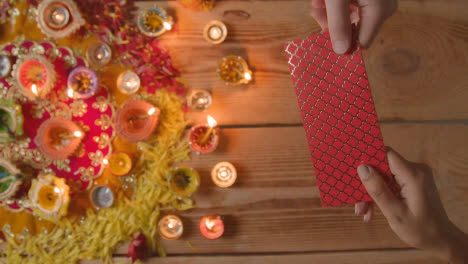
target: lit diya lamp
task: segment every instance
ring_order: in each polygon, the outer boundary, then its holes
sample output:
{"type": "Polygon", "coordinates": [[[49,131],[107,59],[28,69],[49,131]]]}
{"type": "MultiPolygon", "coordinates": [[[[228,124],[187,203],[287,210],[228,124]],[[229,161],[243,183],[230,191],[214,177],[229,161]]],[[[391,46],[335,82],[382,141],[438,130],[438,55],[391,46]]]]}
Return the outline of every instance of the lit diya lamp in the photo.
{"type": "Polygon", "coordinates": [[[44,98],[52,88],[55,81],[55,72],[53,66],[50,61],[41,55],[27,55],[17,61],[13,68],[13,75],[17,82],[19,90],[24,96],[32,100],[38,100],[38,98],[44,98]]]}
{"type": "Polygon", "coordinates": [[[140,31],[144,34],[150,37],[158,37],[166,32],[171,30],[173,25],[173,21],[172,17],[168,16],[165,10],[161,7],[153,7],[142,10],[138,16],[137,21],[137,25],[140,31]]]}
{"type": "Polygon", "coordinates": [[[103,209],[108,208],[112,206],[114,202],[114,194],[110,188],[106,186],[102,185],[97,185],[91,190],[90,195],[90,200],[95,208],[98,209],[103,209]]]}
{"type": "Polygon", "coordinates": [[[114,119],[115,128],[118,135],[123,139],[132,142],[142,141],[148,139],[152,134],[157,125],[160,113],[160,109],[143,100],[131,99],[124,103],[116,112],[114,119]]]}
{"type": "Polygon", "coordinates": [[[84,25],[85,21],[82,17],[74,1],[70,0],[44,0],[38,5],[37,12],[37,20],[38,26],[44,34],[50,37],[55,38],[60,38],[68,36],[80,27],[84,25]]]}
{"type": "Polygon", "coordinates": [[[7,199],[14,196],[22,182],[23,176],[19,170],[13,165],[9,162],[5,160],[0,158],[0,201],[7,199]]]}
{"type": "Polygon", "coordinates": [[[204,90],[192,90],[187,97],[187,105],[193,110],[198,111],[202,111],[206,109],[210,106],[212,102],[212,98],[210,93],[208,91],[204,90]]]}
{"type": "Polygon", "coordinates": [[[6,77],[10,72],[11,68],[11,62],[8,56],[4,55],[0,55],[0,78],[6,77]]]}
{"type": "Polygon", "coordinates": [[[89,68],[81,66],[75,68],[69,73],[67,83],[67,89],[68,87],[67,93],[70,98],[80,99],[84,99],[88,98],[92,96],[97,92],[98,88],[98,81],[97,76],[95,72],[89,68]]]}
{"type": "Polygon", "coordinates": [[[57,219],[67,214],[68,206],[70,201],[69,190],[69,186],[66,184],[64,179],[56,177],[57,176],[49,174],[47,175],[39,175],[37,179],[33,179],[31,187],[28,194],[29,199],[34,208],[42,215],[47,218],[53,218],[57,219]]]}
{"type": "Polygon", "coordinates": [[[235,55],[230,55],[223,58],[218,66],[217,72],[219,77],[227,84],[237,86],[235,85],[248,84],[252,79],[252,71],[250,71],[247,63],[242,57],[235,55]]]}
{"type": "Polygon", "coordinates": [[[170,189],[176,194],[180,196],[186,197],[190,196],[197,191],[200,184],[200,178],[199,174],[195,169],[187,167],[180,167],[172,170],[167,176],[170,189]]]}
{"type": "Polygon", "coordinates": [[[167,215],[160,219],[160,220],[158,224],[158,232],[163,239],[168,240],[175,240],[179,239],[182,235],[184,230],[182,221],[178,216],[174,215],[167,215]]]}
{"type": "Polygon", "coordinates": [[[139,90],[140,86],[140,79],[138,75],[133,71],[129,70],[123,72],[118,76],[117,81],[117,87],[121,93],[126,94],[133,94],[137,92],[139,90]]]}
{"type": "Polygon", "coordinates": [[[35,140],[35,142],[41,152],[50,159],[56,159],[60,160],[65,159],[74,153],[80,144],[84,136],[83,131],[72,121],[61,116],[57,116],[49,119],[42,123],[39,128],[35,140]]]}
{"type": "Polygon", "coordinates": [[[15,141],[16,137],[23,135],[23,124],[24,120],[21,106],[11,101],[3,99],[0,99],[0,143],[4,143],[8,142],[15,141]]]}
{"type": "Polygon", "coordinates": [[[228,162],[221,162],[217,164],[214,167],[211,172],[212,179],[215,184],[220,187],[228,187],[232,186],[235,182],[237,178],[237,173],[236,169],[233,164],[232,164],[228,162]]]}
{"type": "Polygon", "coordinates": [[[221,216],[215,216],[204,216],[201,220],[199,224],[199,230],[202,235],[206,238],[212,240],[218,239],[219,238],[223,235],[225,227],[221,216]]]}
{"type": "Polygon", "coordinates": [[[202,124],[194,126],[190,131],[189,136],[189,144],[192,150],[194,150],[198,154],[212,153],[217,147],[219,143],[219,129],[216,127],[217,123],[215,119],[208,114],[207,119],[208,124],[202,124]]]}
{"type": "Polygon", "coordinates": [[[221,44],[226,39],[228,31],[226,26],[223,22],[215,20],[213,20],[208,23],[204,28],[204,38],[209,42],[213,44],[221,44]]]}
{"type": "Polygon", "coordinates": [[[109,159],[104,159],[103,163],[107,165],[109,170],[113,175],[118,176],[122,176],[126,175],[131,171],[133,163],[131,158],[127,153],[123,152],[116,152],[111,155],[109,159]]]}
{"type": "Polygon", "coordinates": [[[105,43],[101,42],[95,42],[90,45],[87,50],[86,55],[89,62],[93,65],[98,67],[103,66],[109,63],[112,57],[112,51],[110,47],[110,46],[105,43]]]}

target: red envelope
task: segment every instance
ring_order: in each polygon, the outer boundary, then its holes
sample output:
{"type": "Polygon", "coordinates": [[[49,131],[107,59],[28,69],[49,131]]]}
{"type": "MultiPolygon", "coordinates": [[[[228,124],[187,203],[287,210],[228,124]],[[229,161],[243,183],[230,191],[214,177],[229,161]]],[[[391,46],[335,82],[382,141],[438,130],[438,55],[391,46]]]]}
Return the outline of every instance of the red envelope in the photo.
{"type": "Polygon", "coordinates": [[[350,54],[340,55],[333,52],[331,41],[328,33],[313,35],[307,38],[285,43],[285,49],[289,64],[292,80],[294,85],[312,160],[323,207],[332,206],[337,206],[365,201],[372,201],[360,179],[357,173],[357,167],[363,163],[371,165],[383,174],[385,179],[395,194],[399,193],[399,189],[389,169],[386,153],[362,55],[360,47],[350,54]]]}

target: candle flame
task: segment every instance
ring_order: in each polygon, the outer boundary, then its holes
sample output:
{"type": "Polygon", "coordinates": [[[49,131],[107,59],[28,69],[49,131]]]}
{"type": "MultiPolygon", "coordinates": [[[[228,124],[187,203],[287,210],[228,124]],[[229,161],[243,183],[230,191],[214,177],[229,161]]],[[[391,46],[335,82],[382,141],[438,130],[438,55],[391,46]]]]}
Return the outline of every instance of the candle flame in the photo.
{"type": "Polygon", "coordinates": [[[164,28],[169,31],[170,30],[172,29],[172,24],[166,21],[163,23],[164,28]]]}
{"type": "Polygon", "coordinates": [[[148,115],[152,115],[156,112],[156,108],[153,107],[148,110],[148,115]]]}
{"type": "Polygon", "coordinates": [[[215,221],[214,221],[211,219],[207,218],[205,221],[205,223],[206,227],[210,230],[212,230],[215,225],[215,221]]]}
{"type": "Polygon", "coordinates": [[[71,98],[75,97],[74,96],[74,92],[73,89],[69,88],[67,91],[67,96],[71,98]]]}
{"type": "Polygon", "coordinates": [[[83,136],[83,133],[82,132],[77,130],[78,131],[74,131],[73,134],[75,137],[79,138],[83,136]]]}
{"type": "Polygon", "coordinates": [[[102,161],[102,162],[104,165],[108,165],[109,163],[108,159],[106,158],[105,157],[102,161]]]}
{"type": "Polygon", "coordinates": [[[245,72],[244,74],[244,78],[247,80],[251,80],[252,78],[251,74],[249,72],[245,72]]]}
{"type": "Polygon", "coordinates": [[[60,194],[60,188],[58,187],[54,187],[54,192],[58,194],[59,192],[60,194]]]}
{"type": "Polygon", "coordinates": [[[170,229],[174,228],[174,224],[171,220],[168,224],[168,226],[170,229]]]}
{"type": "Polygon", "coordinates": [[[210,127],[214,127],[217,126],[217,122],[216,121],[212,116],[208,115],[207,118],[208,124],[210,127]]]}
{"type": "Polygon", "coordinates": [[[38,95],[37,85],[36,84],[32,84],[31,86],[31,90],[33,94],[38,95]]]}

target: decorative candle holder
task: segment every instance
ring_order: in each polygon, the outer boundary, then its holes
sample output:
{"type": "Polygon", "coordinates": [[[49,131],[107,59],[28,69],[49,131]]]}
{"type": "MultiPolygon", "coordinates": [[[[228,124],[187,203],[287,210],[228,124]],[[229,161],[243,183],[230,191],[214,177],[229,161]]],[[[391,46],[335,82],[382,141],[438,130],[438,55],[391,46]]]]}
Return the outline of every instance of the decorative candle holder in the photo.
{"type": "Polygon", "coordinates": [[[180,167],[175,169],[174,169],[168,174],[167,178],[171,191],[179,196],[188,197],[197,191],[200,184],[200,177],[198,173],[195,169],[187,167],[180,167]]]}
{"type": "Polygon", "coordinates": [[[182,235],[184,230],[182,221],[178,216],[174,215],[167,215],[160,219],[158,226],[158,232],[163,239],[168,240],[175,240],[179,239],[182,235]]]}
{"type": "Polygon", "coordinates": [[[72,121],[62,117],[59,116],[53,117],[42,123],[38,130],[35,140],[35,142],[41,152],[50,159],[56,159],[60,160],[65,159],[72,154],[73,154],[81,142],[84,136],[83,131],[72,121]]]}
{"type": "Polygon", "coordinates": [[[4,55],[0,55],[0,78],[4,78],[5,77],[10,73],[11,69],[11,62],[8,56],[4,55]]]}
{"type": "Polygon", "coordinates": [[[220,79],[226,83],[227,85],[231,85],[235,86],[243,84],[248,84],[252,79],[252,71],[250,71],[247,63],[242,57],[235,55],[230,55],[223,58],[218,66],[217,72],[220,79]]]}
{"type": "Polygon", "coordinates": [[[222,22],[221,21],[213,20],[208,23],[204,28],[204,38],[209,42],[213,44],[221,44],[226,38],[228,33],[226,25],[222,22]]]}
{"type": "Polygon", "coordinates": [[[206,109],[210,106],[212,102],[212,98],[210,93],[208,91],[204,90],[192,90],[187,97],[187,104],[192,110],[197,111],[202,111],[206,109]]]}
{"type": "Polygon", "coordinates": [[[166,11],[161,7],[153,7],[142,10],[138,16],[137,21],[137,25],[140,31],[144,34],[150,37],[158,37],[162,35],[166,32],[171,30],[173,25],[173,21],[172,17],[167,15],[166,11]]]}
{"type": "Polygon", "coordinates": [[[80,66],[75,68],[69,73],[67,82],[68,92],[68,96],[77,99],[84,99],[88,98],[92,96],[97,92],[98,88],[98,81],[97,76],[95,72],[89,68],[84,67],[80,66]]]}
{"type": "Polygon", "coordinates": [[[13,165],[9,162],[5,160],[0,158],[0,201],[13,197],[16,193],[19,187],[22,183],[23,176],[22,176],[20,171],[13,165]]]}
{"type": "Polygon", "coordinates": [[[109,170],[113,175],[118,176],[122,176],[126,175],[131,171],[133,163],[131,158],[127,153],[123,152],[114,152],[110,157],[105,163],[108,163],[108,166],[109,170]]]}
{"type": "Polygon", "coordinates": [[[5,143],[15,141],[16,137],[23,135],[23,124],[24,120],[21,106],[11,101],[3,99],[0,99],[0,143],[5,143]]]}
{"type": "Polygon", "coordinates": [[[74,1],[70,0],[45,0],[40,2],[37,9],[37,23],[42,32],[48,36],[54,38],[62,38],[69,35],[85,24],[85,20],[82,17],[74,1]]]}
{"type": "Polygon", "coordinates": [[[189,145],[193,151],[194,151],[198,154],[204,154],[213,152],[217,147],[219,143],[219,130],[216,126],[217,124],[215,120],[210,116],[208,116],[208,124],[203,124],[197,125],[192,128],[189,133],[189,145]]]}
{"type": "Polygon", "coordinates": [[[221,216],[206,216],[201,219],[201,220],[199,224],[199,229],[201,234],[206,238],[212,240],[218,239],[219,238],[223,235],[225,227],[222,219],[221,216]]]}
{"type": "Polygon", "coordinates": [[[112,57],[112,51],[110,47],[110,46],[105,43],[101,42],[95,42],[90,45],[87,50],[86,55],[87,58],[89,62],[93,65],[97,67],[100,67],[105,65],[109,63],[112,57]]]}
{"type": "Polygon", "coordinates": [[[220,187],[228,187],[232,186],[235,182],[237,178],[237,173],[236,169],[233,164],[232,164],[228,162],[221,162],[217,164],[214,167],[211,172],[212,179],[215,184],[220,187]]]}
{"type": "Polygon", "coordinates": [[[27,55],[20,59],[19,59],[13,67],[13,77],[16,79],[19,90],[24,96],[32,100],[36,100],[39,98],[44,98],[49,92],[53,86],[55,81],[55,72],[52,63],[42,55],[27,55]]]}
{"type": "Polygon", "coordinates": [[[134,99],[130,99],[122,106],[117,110],[114,119],[115,129],[118,135],[123,139],[131,142],[135,142],[145,140],[150,137],[157,125],[160,113],[159,109],[146,101],[134,99]]]}
{"type": "Polygon", "coordinates": [[[103,209],[108,208],[112,206],[114,202],[114,194],[110,188],[106,186],[102,185],[97,185],[91,190],[90,195],[90,200],[93,205],[96,209],[103,209]]]}
{"type": "Polygon", "coordinates": [[[138,75],[133,71],[129,70],[123,72],[118,76],[117,81],[117,87],[121,93],[126,94],[133,94],[137,92],[139,90],[140,86],[140,79],[138,75]]]}
{"type": "Polygon", "coordinates": [[[69,186],[66,184],[64,179],[56,177],[57,176],[49,174],[47,175],[39,175],[37,179],[33,179],[31,187],[28,194],[29,199],[35,209],[43,216],[47,218],[59,218],[67,214],[68,206],[70,200],[69,193],[69,186]]]}

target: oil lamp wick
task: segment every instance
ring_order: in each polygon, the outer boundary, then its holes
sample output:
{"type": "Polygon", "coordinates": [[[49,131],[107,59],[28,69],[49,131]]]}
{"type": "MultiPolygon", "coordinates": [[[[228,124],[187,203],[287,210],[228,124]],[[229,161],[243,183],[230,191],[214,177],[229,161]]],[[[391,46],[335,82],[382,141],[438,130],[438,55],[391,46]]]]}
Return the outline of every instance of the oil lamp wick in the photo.
{"type": "Polygon", "coordinates": [[[213,131],[214,127],[216,127],[217,123],[215,119],[209,115],[208,115],[207,119],[209,127],[209,128],[202,139],[201,138],[201,143],[204,144],[210,137],[213,131]]]}

